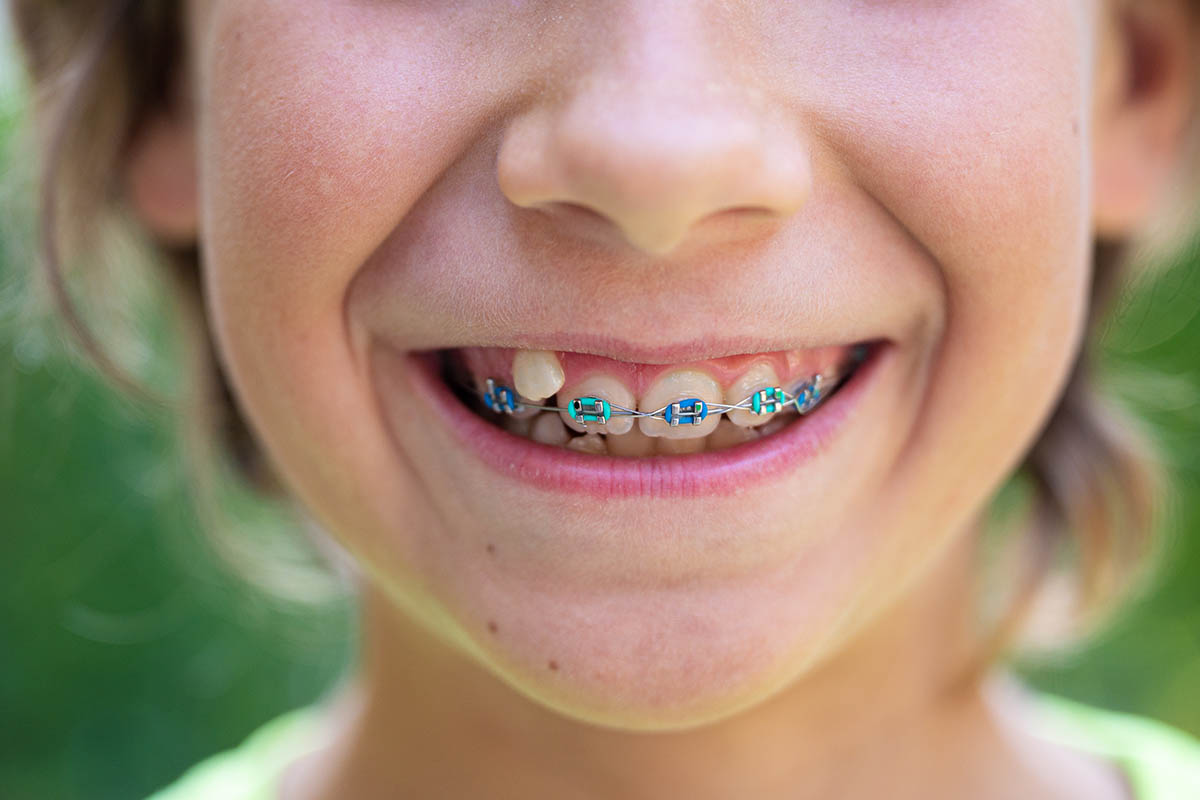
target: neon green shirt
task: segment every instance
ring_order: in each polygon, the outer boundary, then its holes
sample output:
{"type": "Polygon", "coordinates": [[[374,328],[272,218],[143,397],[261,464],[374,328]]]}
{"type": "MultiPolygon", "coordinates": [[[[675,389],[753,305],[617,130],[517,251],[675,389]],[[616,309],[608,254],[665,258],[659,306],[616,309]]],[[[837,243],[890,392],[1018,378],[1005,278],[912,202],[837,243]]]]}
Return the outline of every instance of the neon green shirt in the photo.
{"type": "MultiPolygon", "coordinates": [[[[1050,694],[1030,692],[1041,711],[1038,729],[1043,737],[1110,760],[1125,772],[1137,800],[1197,800],[1200,796],[1200,741],[1187,733],[1150,718],[1093,707],[1050,694]]],[[[320,708],[315,706],[295,710],[273,719],[255,731],[237,748],[212,756],[191,768],[177,781],[148,800],[276,800],[278,776],[291,761],[316,748],[320,731],[320,708]]]]}

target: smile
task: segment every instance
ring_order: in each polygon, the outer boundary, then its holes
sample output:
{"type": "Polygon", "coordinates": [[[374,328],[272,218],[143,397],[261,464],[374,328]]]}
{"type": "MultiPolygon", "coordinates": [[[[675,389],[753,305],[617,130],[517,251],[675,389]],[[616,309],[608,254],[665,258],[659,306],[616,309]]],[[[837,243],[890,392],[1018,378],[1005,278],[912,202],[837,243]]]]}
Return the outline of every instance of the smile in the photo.
{"type": "Polygon", "coordinates": [[[723,359],[722,363],[663,368],[651,379],[646,378],[646,366],[544,351],[444,350],[443,377],[464,403],[482,417],[516,435],[541,443],[590,454],[620,457],[691,454],[724,450],[773,434],[802,416],[812,413],[846,381],[870,353],[867,345],[808,352],[798,351],[723,359]],[[503,378],[486,371],[511,360],[503,378]],[[635,397],[636,383],[646,387],[635,397]]]}
{"type": "Polygon", "coordinates": [[[693,497],[737,493],[779,478],[826,450],[840,433],[847,418],[896,348],[884,340],[829,348],[736,356],[680,365],[636,364],[578,352],[554,352],[554,364],[544,352],[478,347],[408,353],[410,387],[456,446],[504,476],[543,490],[587,494],[597,498],[638,497],[693,497]],[[540,373],[530,376],[529,360],[540,373]],[[818,389],[805,397],[804,386],[818,389]],[[701,415],[700,402],[709,408],[701,415]]]}

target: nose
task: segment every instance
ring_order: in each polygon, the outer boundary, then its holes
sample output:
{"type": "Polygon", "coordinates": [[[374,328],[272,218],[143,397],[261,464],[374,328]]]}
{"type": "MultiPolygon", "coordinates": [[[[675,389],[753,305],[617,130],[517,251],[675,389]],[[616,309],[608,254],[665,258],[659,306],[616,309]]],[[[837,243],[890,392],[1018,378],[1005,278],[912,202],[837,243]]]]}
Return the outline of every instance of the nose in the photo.
{"type": "MultiPolygon", "coordinates": [[[[711,225],[716,232],[719,217],[778,221],[800,210],[812,191],[811,159],[797,117],[746,76],[736,79],[720,70],[718,55],[695,39],[680,35],[678,27],[662,36],[644,28],[635,40],[641,53],[653,52],[652,57],[605,57],[592,60],[600,66],[566,78],[542,91],[531,105],[512,118],[504,131],[497,159],[497,177],[502,192],[517,206],[539,209],[581,226],[597,216],[604,232],[618,235],[640,251],[655,255],[670,253],[698,229],[711,225]]],[[[626,37],[622,46],[628,55],[631,39],[626,37]]]]}

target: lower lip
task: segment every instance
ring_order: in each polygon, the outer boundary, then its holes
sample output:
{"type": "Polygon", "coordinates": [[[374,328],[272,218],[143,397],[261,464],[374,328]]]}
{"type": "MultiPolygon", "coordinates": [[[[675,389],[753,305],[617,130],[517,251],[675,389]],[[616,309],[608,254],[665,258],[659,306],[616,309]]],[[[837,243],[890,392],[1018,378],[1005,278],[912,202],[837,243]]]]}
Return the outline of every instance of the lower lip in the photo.
{"type": "Polygon", "coordinates": [[[517,436],[491,424],[472,412],[453,394],[440,377],[440,360],[437,354],[407,354],[414,390],[444,423],[457,442],[502,476],[548,492],[578,494],[598,499],[635,498],[690,498],[734,494],[753,486],[760,487],[806,465],[830,447],[894,349],[890,343],[875,343],[869,356],[831,398],[806,417],[769,436],[720,451],[681,455],[660,455],[637,458],[603,456],[581,453],[517,436]]]}

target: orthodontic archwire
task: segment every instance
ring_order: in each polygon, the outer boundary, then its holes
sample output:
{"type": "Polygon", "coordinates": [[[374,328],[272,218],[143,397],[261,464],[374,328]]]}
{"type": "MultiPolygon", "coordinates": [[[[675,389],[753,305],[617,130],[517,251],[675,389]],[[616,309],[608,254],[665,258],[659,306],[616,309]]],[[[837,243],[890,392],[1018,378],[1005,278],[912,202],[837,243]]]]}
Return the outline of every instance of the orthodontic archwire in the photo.
{"type": "MultiPolygon", "coordinates": [[[[587,428],[591,425],[604,427],[611,418],[658,418],[672,427],[702,424],[710,415],[716,416],[736,410],[746,410],[757,415],[769,415],[792,408],[802,415],[809,413],[819,405],[828,393],[830,386],[837,382],[840,370],[835,366],[833,374],[821,373],[801,382],[788,392],[777,386],[760,389],[736,404],[709,402],[696,397],[678,399],[653,411],[640,411],[624,407],[594,395],[575,397],[565,407],[539,404],[525,400],[511,387],[492,378],[487,378],[480,397],[487,408],[496,413],[511,415],[529,410],[565,413],[573,420],[587,428]]],[[[864,359],[857,352],[847,375],[864,359]]]]}

